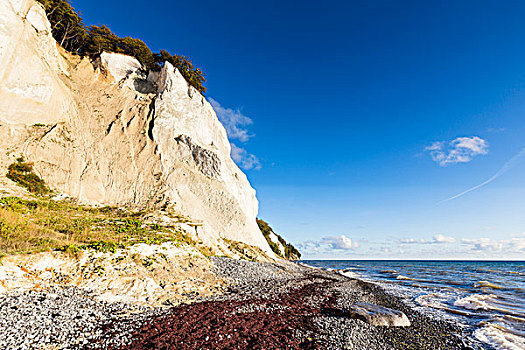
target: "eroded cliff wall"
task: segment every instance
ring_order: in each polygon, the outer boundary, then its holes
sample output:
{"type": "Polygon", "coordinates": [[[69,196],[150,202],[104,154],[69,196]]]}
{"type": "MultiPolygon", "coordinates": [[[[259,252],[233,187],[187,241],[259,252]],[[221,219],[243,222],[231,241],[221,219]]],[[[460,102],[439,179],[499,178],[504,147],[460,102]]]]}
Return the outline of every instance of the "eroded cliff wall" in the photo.
{"type": "Polygon", "coordinates": [[[54,190],[76,198],[85,203],[94,204],[157,208],[163,207],[189,217],[198,224],[198,237],[211,246],[220,247],[225,245],[223,238],[256,246],[274,256],[256,224],[258,204],[255,194],[245,175],[232,161],[226,133],[210,105],[198,91],[188,85],[180,73],[168,63],[157,73],[147,73],[133,57],[105,53],[95,62],[70,55],[60,48],[52,37],[49,23],[41,6],[33,0],[0,0],[0,186],[6,194],[19,190],[4,176],[6,167],[22,154],[35,164],[35,170],[54,190]]]}

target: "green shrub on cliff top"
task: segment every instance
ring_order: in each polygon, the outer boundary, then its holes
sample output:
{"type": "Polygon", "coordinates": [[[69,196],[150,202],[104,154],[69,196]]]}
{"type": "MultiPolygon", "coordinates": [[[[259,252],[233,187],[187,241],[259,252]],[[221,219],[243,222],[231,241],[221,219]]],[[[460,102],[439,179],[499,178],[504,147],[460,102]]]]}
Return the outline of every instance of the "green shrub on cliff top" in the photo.
{"type": "Polygon", "coordinates": [[[88,39],[88,35],[80,14],[75,11],[68,1],[64,0],[38,0],[44,6],[48,18],[51,24],[53,37],[62,47],[71,52],[83,54],[82,49],[88,39]]]}
{"type": "Polygon", "coordinates": [[[53,37],[65,49],[78,55],[94,57],[105,51],[126,54],[134,57],[149,70],[159,70],[167,61],[179,70],[188,83],[202,93],[206,93],[204,73],[199,68],[195,68],[190,60],[183,56],[169,53],[163,49],[160,53],[153,53],[145,43],[139,39],[128,37],[121,38],[115,34],[106,25],[94,26],[84,26],[80,12],[77,13],[68,0],[38,0],[44,6],[48,18],[51,24],[53,37]]]}
{"type": "Polygon", "coordinates": [[[164,62],[170,62],[174,67],[178,68],[183,76],[191,86],[195,87],[198,91],[203,92],[207,91],[203,84],[207,81],[204,79],[204,74],[199,68],[195,68],[190,60],[189,60],[184,56],[176,55],[172,55],[168,52],[162,49],[159,54],[154,54],[155,64],[157,64],[158,68],[164,64],[164,62]]]}
{"type": "Polygon", "coordinates": [[[120,53],[135,57],[142,65],[148,69],[155,69],[157,68],[154,55],[146,44],[139,39],[128,37],[121,38],[114,34],[106,25],[96,26],[93,25],[86,28],[89,39],[86,41],[83,49],[88,54],[95,55],[104,51],[111,52],[120,53]]]}

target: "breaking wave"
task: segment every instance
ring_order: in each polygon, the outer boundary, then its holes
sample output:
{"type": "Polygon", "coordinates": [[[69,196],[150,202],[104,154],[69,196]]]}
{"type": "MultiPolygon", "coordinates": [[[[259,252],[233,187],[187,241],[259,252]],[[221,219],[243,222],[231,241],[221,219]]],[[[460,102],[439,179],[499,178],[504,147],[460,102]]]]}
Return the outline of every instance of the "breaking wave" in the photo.
{"type": "Polygon", "coordinates": [[[480,328],[475,330],[474,335],[479,341],[490,344],[497,349],[514,350],[521,350],[525,349],[525,334],[516,331],[495,323],[483,323],[480,328]]]}
{"type": "Polygon", "coordinates": [[[479,342],[479,347],[503,350],[525,350],[525,278],[525,262],[428,261],[308,261],[309,265],[318,267],[335,269],[345,276],[374,282],[380,284],[391,293],[404,299],[408,305],[431,316],[440,318],[464,325],[472,341],[479,342]]]}

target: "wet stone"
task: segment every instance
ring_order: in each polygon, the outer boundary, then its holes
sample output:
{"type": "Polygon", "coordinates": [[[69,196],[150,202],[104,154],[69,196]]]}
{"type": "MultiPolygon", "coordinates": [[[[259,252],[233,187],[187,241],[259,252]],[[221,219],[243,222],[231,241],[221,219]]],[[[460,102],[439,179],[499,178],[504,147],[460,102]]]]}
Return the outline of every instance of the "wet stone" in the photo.
{"type": "Polygon", "coordinates": [[[348,311],[350,317],[363,320],[369,324],[375,326],[405,327],[407,327],[411,325],[410,321],[404,313],[400,311],[376,305],[368,303],[355,303],[348,311]]]}

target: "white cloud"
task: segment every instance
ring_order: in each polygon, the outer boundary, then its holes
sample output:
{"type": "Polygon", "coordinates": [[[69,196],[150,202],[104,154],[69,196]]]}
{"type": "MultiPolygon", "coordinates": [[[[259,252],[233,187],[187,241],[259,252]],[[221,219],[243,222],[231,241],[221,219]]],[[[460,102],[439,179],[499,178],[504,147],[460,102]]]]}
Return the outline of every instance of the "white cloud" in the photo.
{"type": "Polygon", "coordinates": [[[504,244],[503,242],[499,240],[495,240],[488,238],[479,238],[477,239],[462,239],[461,242],[466,245],[471,246],[469,247],[473,250],[479,251],[490,250],[501,251],[503,248],[504,244]]]}
{"type": "Polygon", "coordinates": [[[487,154],[489,146],[487,141],[476,136],[470,137],[459,137],[449,142],[442,141],[436,142],[424,149],[430,152],[431,158],[441,166],[446,166],[450,164],[470,162],[475,156],[487,154]]]}
{"type": "Polygon", "coordinates": [[[456,242],[456,238],[447,236],[440,234],[434,235],[432,243],[454,243],[456,242]]]}
{"type": "Polygon", "coordinates": [[[419,239],[411,238],[405,238],[400,240],[401,245],[402,244],[437,244],[454,243],[456,242],[456,238],[447,236],[440,234],[438,234],[433,236],[432,240],[419,239]]]}
{"type": "Polygon", "coordinates": [[[252,119],[242,114],[239,108],[235,110],[229,108],[225,108],[218,102],[211,98],[208,98],[210,103],[215,111],[219,119],[224,126],[227,132],[228,136],[231,140],[236,139],[242,142],[245,142],[255,135],[249,133],[247,126],[253,123],[252,119]]]}
{"type": "Polygon", "coordinates": [[[252,170],[250,169],[261,170],[261,164],[258,158],[254,155],[249,153],[243,148],[239,147],[232,143],[231,144],[231,157],[239,166],[245,170],[252,170]]]}
{"type": "Polygon", "coordinates": [[[520,252],[525,252],[525,234],[523,234],[522,237],[515,238],[511,238],[511,244],[514,249],[520,252]]]}
{"type": "Polygon", "coordinates": [[[310,240],[308,240],[301,243],[296,244],[297,250],[298,248],[301,253],[318,253],[319,251],[320,246],[319,242],[314,241],[310,240]]]}
{"type": "Polygon", "coordinates": [[[308,240],[301,243],[297,244],[297,247],[301,252],[313,254],[318,253],[331,253],[335,250],[345,250],[343,251],[354,250],[360,247],[359,243],[344,235],[339,235],[337,236],[328,236],[324,237],[319,240],[308,240]]]}
{"type": "Polygon", "coordinates": [[[351,238],[345,236],[345,235],[341,235],[339,236],[335,236],[323,237],[320,243],[322,245],[326,245],[332,249],[345,250],[351,250],[359,247],[359,243],[355,242],[352,241],[351,238]]]}
{"type": "Polygon", "coordinates": [[[426,243],[426,240],[422,239],[408,238],[403,238],[405,239],[401,239],[400,242],[402,244],[422,244],[426,243]]]}
{"type": "Polygon", "coordinates": [[[482,251],[515,252],[525,252],[525,234],[516,236],[510,239],[506,239],[496,240],[489,238],[466,239],[462,239],[461,242],[472,250],[475,251],[482,251]]]}

